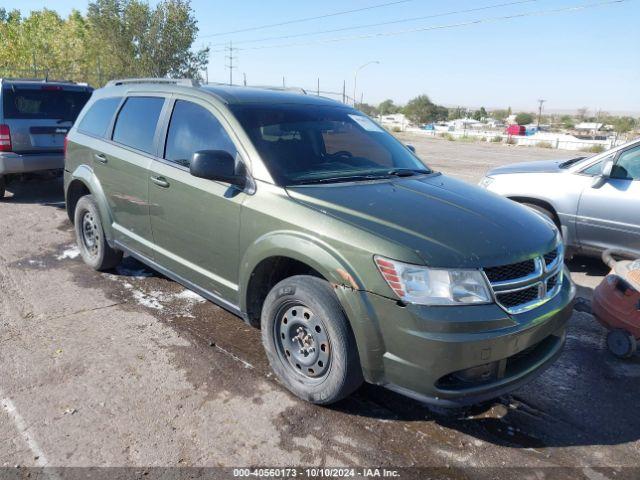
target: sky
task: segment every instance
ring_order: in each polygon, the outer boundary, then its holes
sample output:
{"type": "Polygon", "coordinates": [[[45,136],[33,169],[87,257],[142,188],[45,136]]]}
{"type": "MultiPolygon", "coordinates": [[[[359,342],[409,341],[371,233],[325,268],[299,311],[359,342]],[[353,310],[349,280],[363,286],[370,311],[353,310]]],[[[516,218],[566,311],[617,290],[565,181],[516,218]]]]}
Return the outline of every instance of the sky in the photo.
{"type": "MultiPolygon", "coordinates": [[[[200,31],[194,47],[210,46],[209,81],[229,82],[225,43],[234,42],[234,83],[241,83],[245,74],[249,85],[279,85],[295,86],[315,91],[319,77],[321,91],[340,92],[345,81],[348,95],[353,95],[355,71],[362,65],[374,61],[359,71],[356,97],[374,105],[389,97],[400,105],[419,94],[427,94],[434,102],[448,106],[499,108],[534,111],[540,99],[545,99],[545,111],[573,111],[582,107],[614,113],[640,113],[640,0],[631,0],[605,5],[608,0],[529,0],[514,4],[516,0],[347,0],[326,0],[322,2],[295,0],[252,0],[222,1],[191,0],[200,31]],[[539,13],[582,5],[597,5],[586,9],[547,14],[539,13]],[[427,16],[423,19],[353,29],[353,27],[427,16]],[[352,37],[418,29],[424,30],[400,34],[361,38],[352,37]],[[506,20],[498,18],[523,13],[529,15],[506,20]],[[336,29],[343,31],[313,35],[304,34],[336,29]],[[295,20],[331,14],[322,19],[303,21],[295,20]],[[291,22],[277,27],[255,28],[284,22],[291,22]],[[269,38],[293,35],[305,36],[282,39],[269,38]],[[472,12],[467,10],[497,6],[472,12]],[[360,11],[336,15],[347,10],[360,11]]],[[[86,12],[87,1],[74,0],[21,0],[19,7],[23,13],[46,7],[67,15],[73,7],[86,12]]]]}

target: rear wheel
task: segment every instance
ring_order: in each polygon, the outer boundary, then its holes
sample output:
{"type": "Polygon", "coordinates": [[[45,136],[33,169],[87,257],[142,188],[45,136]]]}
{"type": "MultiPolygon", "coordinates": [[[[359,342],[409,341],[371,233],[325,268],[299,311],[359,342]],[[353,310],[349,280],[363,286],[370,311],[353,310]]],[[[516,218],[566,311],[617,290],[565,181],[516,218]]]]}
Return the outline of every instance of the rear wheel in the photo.
{"type": "Polygon", "coordinates": [[[271,291],[264,302],[261,319],[263,345],[273,371],[289,390],[297,396],[307,401],[318,404],[330,404],[343,399],[360,386],[363,380],[355,340],[347,319],[332,288],[324,279],[308,276],[294,276],[281,281],[271,291]]]}
{"type": "Polygon", "coordinates": [[[5,176],[0,176],[0,199],[4,198],[6,185],[6,181],[4,177],[5,176]]]}
{"type": "Polygon", "coordinates": [[[628,332],[622,329],[616,329],[610,331],[607,336],[607,345],[610,352],[618,358],[629,358],[635,353],[637,346],[636,340],[634,336],[628,332]]]}
{"type": "Polygon", "coordinates": [[[111,248],[106,240],[99,211],[94,199],[92,195],[87,195],[80,198],[76,206],[74,217],[74,224],[76,235],[77,244],[84,262],[96,270],[102,271],[112,269],[122,261],[122,252],[111,248]]]}

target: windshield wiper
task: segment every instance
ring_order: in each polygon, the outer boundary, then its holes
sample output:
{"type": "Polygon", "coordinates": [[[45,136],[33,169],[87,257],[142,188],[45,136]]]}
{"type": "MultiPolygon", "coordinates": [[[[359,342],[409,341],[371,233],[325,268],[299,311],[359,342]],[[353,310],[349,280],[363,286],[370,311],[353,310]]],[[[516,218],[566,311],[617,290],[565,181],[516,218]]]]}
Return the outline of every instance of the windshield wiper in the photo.
{"type": "Polygon", "coordinates": [[[559,164],[559,167],[562,168],[567,168],[572,165],[583,159],[588,158],[583,156],[584,157],[578,157],[571,159],[568,160],[559,164]]]}
{"type": "Polygon", "coordinates": [[[378,180],[379,179],[389,178],[390,175],[381,174],[375,175],[370,174],[366,175],[358,175],[346,176],[332,177],[302,180],[293,184],[292,186],[301,185],[315,184],[334,183],[338,183],[356,181],[378,180]]]}
{"type": "Polygon", "coordinates": [[[416,169],[398,168],[387,170],[386,174],[401,177],[405,177],[412,176],[418,174],[426,174],[433,173],[429,170],[416,169]]]}

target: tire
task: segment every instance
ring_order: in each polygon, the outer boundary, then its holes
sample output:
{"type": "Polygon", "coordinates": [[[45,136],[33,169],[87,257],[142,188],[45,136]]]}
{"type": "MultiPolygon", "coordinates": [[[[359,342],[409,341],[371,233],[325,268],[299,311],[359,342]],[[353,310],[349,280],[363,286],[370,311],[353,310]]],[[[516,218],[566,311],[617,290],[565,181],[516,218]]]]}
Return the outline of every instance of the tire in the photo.
{"type": "Polygon", "coordinates": [[[122,259],[123,253],[110,247],[105,237],[99,210],[92,195],[87,195],[80,198],[77,203],[74,215],[74,224],[77,244],[84,262],[95,270],[102,271],[111,269],[118,265],[122,259]]]}
{"type": "Polygon", "coordinates": [[[557,219],[553,212],[546,208],[535,204],[525,202],[521,204],[527,207],[544,216],[551,220],[562,234],[561,227],[557,219]]]}
{"type": "Polygon", "coordinates": [[[267,296],[263,305],[261,319],[262,341],[272,369],[280,381],[296,396],[311,403],[325,405],[334,403],[348,396],[362,384],[363,378],[356,343],[348,321],[335,294],[327,281],[311,276],[294,276],[277,283],[267,296]]]}
{"type": "Polygon", "coordinates": [[[615,356],[622,359],[630,358],[636,352],[637,345],[635,337],[628,332],[622,329],[613,329],[607,335],[607,346],[610,352],[615,356]]]}
{"type": "Polygon", "coordinates": [[[6,190],[6,181],[4,177],[5,176],[0,176],[0,199],[4,198],[6,190]]]}

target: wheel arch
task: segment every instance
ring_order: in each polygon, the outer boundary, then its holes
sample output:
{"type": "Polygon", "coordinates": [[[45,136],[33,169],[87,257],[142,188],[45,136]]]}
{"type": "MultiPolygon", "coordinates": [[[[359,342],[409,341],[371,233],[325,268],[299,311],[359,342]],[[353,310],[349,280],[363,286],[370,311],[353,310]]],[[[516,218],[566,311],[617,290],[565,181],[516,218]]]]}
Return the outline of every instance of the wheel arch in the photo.
{"type": "Polygon", "coordinates": [[[360,289],[361,285],[358,281],[352,268],[339,254],[325,244],[296,232],[275,232],[260,238],[248,248],[242,260],[240,283],[240,309],[246,313],[249,323],[254,325],[259,324],[261,307],[261,303],[270,289],[281,280],[297,274],[307,274],[322,278],[335,287],[342,286],[355,290],[360,289]]]}
{"type": "Polygon", "coordinates": [[[561,228],[562,224],[556,208],[548,201],[537,198],[530,197],[524,196],[510,196],[506,197],[518,203],[527,203],[539,206],[546,209],[552,213],[554,217],[554,221],[557,227],[561,228]]]}
{"type": "Polygon", "coordinates": [[[103,229],[107,239],[110,244],[113,238],[112,223],[112,216],[101,184],[95,175],[92,169],[85,165],[81,165],[72,173],[65,189],[65,198],[67,214],[72,224],[74,223],[75,209],[78,201],[82,196],[90,194],[92,195],[98,207],[103,224],[103,229]]]}

